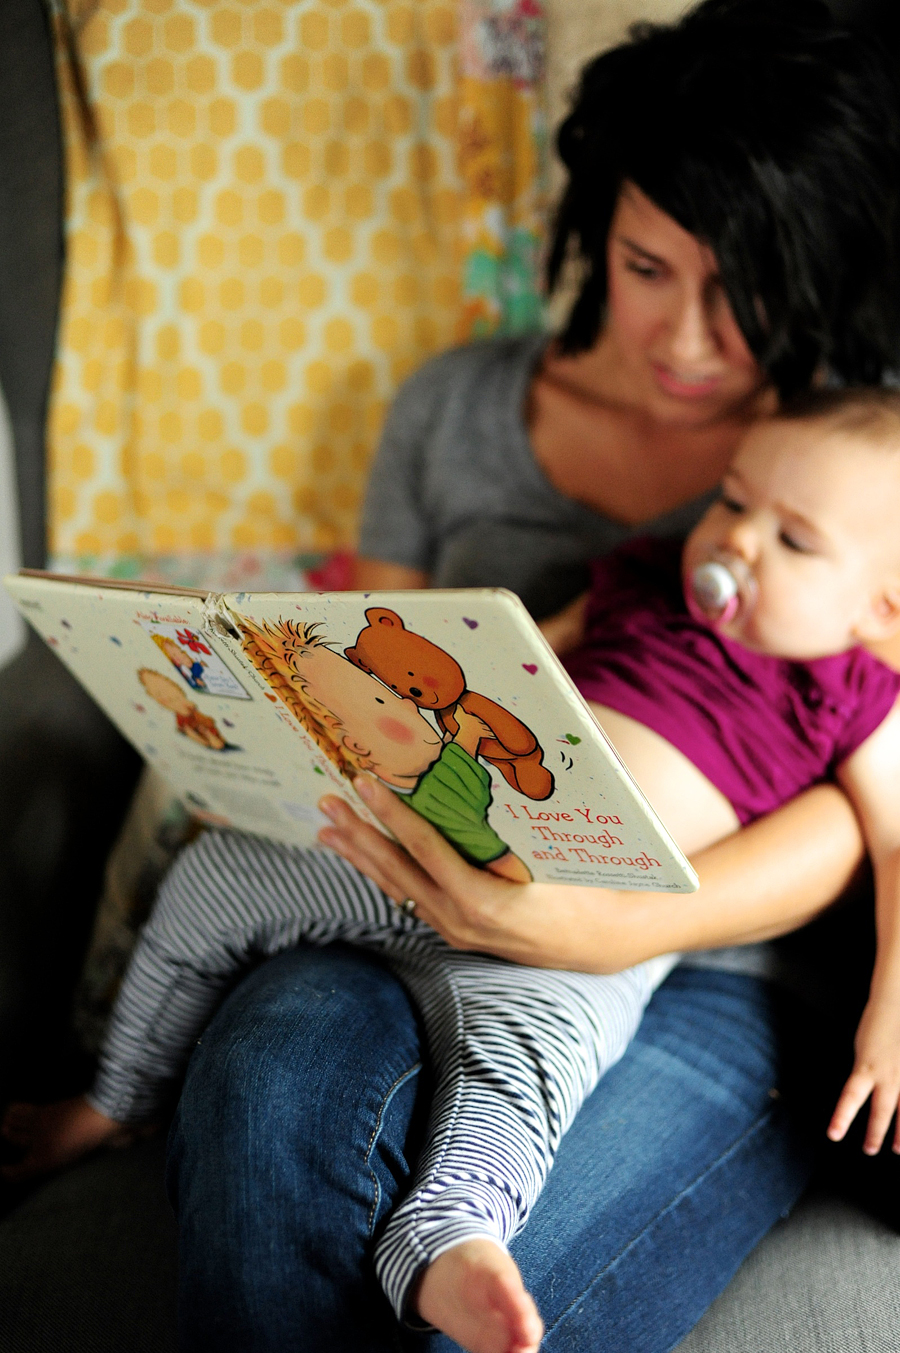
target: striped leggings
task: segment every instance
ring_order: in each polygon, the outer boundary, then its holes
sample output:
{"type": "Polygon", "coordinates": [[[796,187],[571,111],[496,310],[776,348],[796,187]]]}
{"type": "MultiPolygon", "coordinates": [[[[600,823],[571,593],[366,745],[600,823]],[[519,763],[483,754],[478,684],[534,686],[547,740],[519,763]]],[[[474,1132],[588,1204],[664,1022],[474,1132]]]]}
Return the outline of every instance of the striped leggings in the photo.
{"type": "Polygon", "coordinates": [[[224,992],[248,965],[305,941],[320,945],[337,940],[368,946],[383,954],[418,1004],[426,1028],[436,1085],[426,1143],[410,1193],[392,1215],[374,1253],[378,1277],[397,1315],[403,1316],[411,1287],[426,1265],[463,1239],[488,1238],[504,1245],[522,1228],[542,1186],[559,1142],[584,1098],[627,1047],[651,993],[673,965],[666,957],[608,977],[527,967],[452,949],[427,925],[400,912],[374,884],[332,852],[295,848],[235,832],[209,831],[185,850],[170,871],[136,948],[114,1009],[90,1100],[98,1110],[123,1123],[150,1119],[174,1083],[224,992]]]}

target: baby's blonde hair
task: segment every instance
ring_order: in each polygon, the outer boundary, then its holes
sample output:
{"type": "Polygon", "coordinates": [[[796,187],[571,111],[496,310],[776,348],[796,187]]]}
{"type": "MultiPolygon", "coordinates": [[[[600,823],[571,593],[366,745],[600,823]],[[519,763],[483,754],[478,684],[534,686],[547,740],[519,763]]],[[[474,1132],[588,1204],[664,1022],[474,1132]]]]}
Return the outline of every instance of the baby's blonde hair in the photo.
{"type": "Polygon", "coordinates": [[[331,647],[318,632],[319,624],[288,619],[276,623],[264,622],[260,625],[243,617],[240,623],[244,651],[265,680],[288,707],[320,749],[344,776],[351,780],[358,772],[372,769],[373,763],[368,756],[355,753],[344,745],[344,728],[339,719],[311,691],[301,664],[303,654],[317,647],[331,647]]]}
{"type": "Polygon", "coordinates": [[[190,661],[190,656],[186,651],[177,641],[169,636],[158,633],[154,633],[150,636],[152,640],[168,658],[169,656],[168,650],[174,647],[177,651],[185,660],[190,661]]]}

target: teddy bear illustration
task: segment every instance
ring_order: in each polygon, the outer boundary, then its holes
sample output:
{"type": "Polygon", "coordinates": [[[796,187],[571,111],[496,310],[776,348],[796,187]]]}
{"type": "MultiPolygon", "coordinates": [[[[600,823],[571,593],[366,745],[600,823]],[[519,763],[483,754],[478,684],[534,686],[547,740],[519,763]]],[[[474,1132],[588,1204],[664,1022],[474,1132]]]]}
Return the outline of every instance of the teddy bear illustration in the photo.
{"type": "Polygon", "coordinates": [[[421,708],[433,713],[440,728],[452,738],[459,729],[453,712],[459,707],[482,721],[491,734],[480,739],[476,754],[495,767],[513,788],[531,800],[544,800],[554,792],[554,777],[543,764],[543,751],[532,731],[512,713],[484,695],[468,690],[462,668],[451,655],[423,636],[407,630],[399,614],[387,608],[371,608],[365,611],[366,627],[360,631],[354,646],[345,650],[345,657],[402,696],[410,698],[421,708]]]}

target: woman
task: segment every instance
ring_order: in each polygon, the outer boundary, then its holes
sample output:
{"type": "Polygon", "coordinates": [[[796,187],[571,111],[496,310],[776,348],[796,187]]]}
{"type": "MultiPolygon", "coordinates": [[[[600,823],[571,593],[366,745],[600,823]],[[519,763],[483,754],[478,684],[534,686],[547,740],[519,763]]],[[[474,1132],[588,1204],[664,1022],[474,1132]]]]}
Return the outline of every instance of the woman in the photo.
{"type": "MultiPolygon", "coordinates": [[[[559,144],[570,174],[549,265],[552,281],[573,249],[584,268],[578,297],[560,341],[500,341],[448,354],[425,367],[401,392],[385,433],[366,506],[359,586],[512,585],[540,618],[558,612],[581,591],[584,562],[637,531],[681,531],[700,513],[745,426],[781,398],[831,374],[852,382],[879,382],[900,349],[896,191],[900,154],[896,93],[878,58],[832,28],[823,5],[710,0],[672,29],[650,30],[589,66],[559,144]]],[[[790,994],[771,983],[772,951],[749,943],[788,931],[817,914],[842,890],[862,855],[855,819],[837,789],[822,785],[695,860],[703,887],[693,898],[625,897],[599,905],[576,889],[567,915],[524,914],[376,791],[370,801],[415,859],[335,808],[325,838],[455,943],[546,966],[626,966],[654,953],[746,944],[682,964],[654,997],[634,1045],[587,1103],[564,1142],[546,1190],[513,1252],[546,1323],[545,1349],[670,1349],[693,1324],[749,1250],[805,1187],[813,1148],[773,1092],[781,1074],[777,1024],[799,1017],[790,994]]],[[[228,999],[192,1059],[172,1139],[170,1180],[182,1236],[182,1345],[188,1349],[397,1349],[405,1338],[378,1292],[369,1265],[372,1236],[404,1189],[428,1097],[415,1016],[398,984],[367,956],[335,950],[286,954],[256,970],[228,999]]],[[[432,1334],[423,1344],[435,1352],[451,1344],[432,1334]]]]}

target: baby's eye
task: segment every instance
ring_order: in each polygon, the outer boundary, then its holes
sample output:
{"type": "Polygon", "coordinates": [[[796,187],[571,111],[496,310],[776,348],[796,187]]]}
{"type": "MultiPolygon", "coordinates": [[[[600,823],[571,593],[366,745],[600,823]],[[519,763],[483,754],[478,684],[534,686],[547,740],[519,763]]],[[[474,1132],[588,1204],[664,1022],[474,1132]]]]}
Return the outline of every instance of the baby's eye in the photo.
{"type": "Polygon", "coordinates": [[[744,511],[744,505],[723,491],[720,497],[720,504],[729,512],[736,515],[744,511]]]}
{"type": "Polygon", "coordinates": [[[779,536],[780,543],[793,552],[804,554],[811,554],[815,552],[809,545],[799,540],[788,531],[782,531],[779,536]]]}

